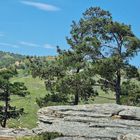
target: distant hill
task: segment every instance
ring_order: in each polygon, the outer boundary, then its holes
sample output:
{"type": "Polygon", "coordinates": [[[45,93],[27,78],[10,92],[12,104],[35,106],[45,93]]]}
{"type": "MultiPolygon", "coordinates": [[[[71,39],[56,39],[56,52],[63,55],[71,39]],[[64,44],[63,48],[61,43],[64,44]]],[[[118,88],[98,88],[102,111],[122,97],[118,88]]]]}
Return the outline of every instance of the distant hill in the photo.
{"type": "Polygon", "coordinates": [[[55,59],[55,56],[29,56],[18,54],[7,52],[0,51],[0,69],[3,68],[5,68],[11,65],[16,64],[17,65],[25,63],[25,61],[24,63],[25,58],[30,57],[36,57],[40,59],[45,60],[51,61],[55,59]]]}
{"type": "Polygon", "coordinates": [[[11,53],[7,52],[0,51],[0,68],[8,67],[9,66],[16,63],[17,62],[23,61],[24,60],[26,56],[18,54],[11,53]]]}

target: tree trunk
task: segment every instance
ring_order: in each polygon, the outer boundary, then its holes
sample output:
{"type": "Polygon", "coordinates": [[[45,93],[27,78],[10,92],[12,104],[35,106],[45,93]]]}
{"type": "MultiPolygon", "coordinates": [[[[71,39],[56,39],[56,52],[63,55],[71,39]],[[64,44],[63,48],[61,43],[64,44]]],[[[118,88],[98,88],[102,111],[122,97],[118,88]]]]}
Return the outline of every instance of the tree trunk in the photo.
{"type": "Polygon", "coordinates": [[[1,126],[5,128],[6,126],[8,115],[8,99],[9,95],[8,97],[8,91],[5,96],[5,102],[4,115],[3,120],[1,124],[1,126]]]}
{"type": "Polygon", "coordinates": [[[118,70],[117,73],[116,85],[115,89],[116,101],[117,104],[120,104],[120,100],[121,90],[121,79],[120,70],[118,70]]]}
{"type": "Polygon", "coordinates": [[[115,89],[116,95],[116,103],[118,104],[122,103],[120,102],[121,90],[121,65],[120,67],[121,61],[119,61],[123,59],[122,56],[122,47],[123,43],[121,37],[122,36],[118,36],[120,37],[119,41],[116,37],[116,39],[118,46],[118,61],[120,62],[117,67],[117,71],[116,78],[117,76],[116,81],[116,85],[115,89]]]}
{"type": "Polygon", "coordinates": [[[74,105],[78,105],[79,101],[79,96],[78,91],[75,95],[74,105]]]}
{"type": "MultiPolygon", "coordinates": [[[[78,105],[79,101],[79,92],[77,82],[76,84],[76,90],[74,102],[74,105],[78,105]]],[[[79,73],[80,69],[78,67],[76,73],[79,73]]]]}

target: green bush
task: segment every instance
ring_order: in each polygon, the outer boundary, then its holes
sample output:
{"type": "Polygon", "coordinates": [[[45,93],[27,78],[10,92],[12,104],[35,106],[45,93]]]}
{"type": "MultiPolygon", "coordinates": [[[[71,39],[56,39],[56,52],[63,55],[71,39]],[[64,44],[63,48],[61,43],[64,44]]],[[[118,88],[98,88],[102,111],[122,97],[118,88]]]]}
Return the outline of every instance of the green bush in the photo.
{"type": "Polygon", "coordinates": [[[140,87],[136,84],[132,82],[128,81],[126,81],[122,83],[122,87],[120,88],[122,88],[121,103],[122,104],[129,105],[140,106],[140,87]]]}
{"type": "Polygon", "coordinates": [[[47,94],[45,97],[41,98],[37,98],[36,101],[39,106],[39,107],[48,106],[59,105],[66,104],[67,100],[67,97],[64,95],[57,94],[53,93],[54,94],[47,94]]]}

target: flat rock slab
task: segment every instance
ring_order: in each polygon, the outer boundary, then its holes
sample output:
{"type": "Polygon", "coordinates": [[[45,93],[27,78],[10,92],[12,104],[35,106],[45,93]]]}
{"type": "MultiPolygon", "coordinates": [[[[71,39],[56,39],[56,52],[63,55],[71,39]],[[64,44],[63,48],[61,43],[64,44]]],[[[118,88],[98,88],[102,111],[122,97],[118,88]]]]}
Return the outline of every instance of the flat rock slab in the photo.
{"type": "Polygon", "coordinates": [[[43,108],[41,108],[38,112],[38,127],[34,129],[33,128],[34,133],[38,134],[42,132],[55,132],[62,133],[64,137],[62,138],[58,138],[55,140],[110,140],[122,140],[123,136],[127,135],[127,138],[131,133],[131,137],[137,136],[138,138],[140,134],[140,109],[139,107],[127,106],[122,106],[114,104],[91,104],[93,105],[89,105],[67,106],[54,106],[43,108]]]}
{"type": "Polygon", "coordinates": [[[0,140],[3,138],[4,139],[5,138],[6,139],[10,138],[9,139],[11,138],[11,140],[12,140],[13,137],[14,140],[14,137],[31,136],[35,134],[32,132],[33,131],[25,128],[24,129],[20,129],[6,128],[0,128],[0,140]]]}
{"type": "Polygon", "coordinates": [[[43,132],[57,132],[63,135],[63,137],[56,138],[55,140],[140,140],[140,108],[138,107],[128,106],[124,106],[113,104],[93,104],[92,105],[88,105],[66,106],[53,106],[42,108],[38,111],[38,127],[31,130],[25,129],[27,128],[22,129],[18,129],[0,128],[0,140],[15,140],[15,137],[29,136],[33,135],[40,134],[43,132]]]}

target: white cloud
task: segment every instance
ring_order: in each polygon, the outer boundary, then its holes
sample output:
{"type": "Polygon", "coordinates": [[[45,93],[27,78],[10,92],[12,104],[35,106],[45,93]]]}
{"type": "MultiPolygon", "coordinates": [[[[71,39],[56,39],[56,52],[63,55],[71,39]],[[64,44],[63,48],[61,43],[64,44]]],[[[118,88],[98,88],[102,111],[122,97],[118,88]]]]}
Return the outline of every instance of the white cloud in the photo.
{"type": "Polygon", "coordinates": [[[44,47],[44,48],[49,49],[54,49],[55,47],[54,46],[49,44],[45,44],[44,47]]]}
{"type": "Polygon", "coordinates": [[[56,6],[44,3],[37,2],[29,1],[23,1],[25,0],[21,1],[21,3],[29,6],[32,6],[38,9],[46,11],[58,11],[61,9],[57,7],[56,6]]]}
{"type": "Polygon", "coordinates": [[[51,45],[52,44],[47,44],[47,43],[42,45],[29,42],[23,41],[21,41],[15,44],[8,43],[2,42],[0,42],[0,47],[5,47],[3,46],[7,47],[16,48],[26,47],[26,48],[30,47],[37,48],[42,49],[40,48],[44,49],[42,48],[49,49],[55,49],[55,46],[51,45]]]}
{"type": "Polygon", "coordinates": [[[19,46],[14,44],[6,43],[0,43],[0,46],[5,46],[15,48],[19,48],[19,46]]]}
{"type": "Polygon", "coordinates": [[[36,47],[48,49],[53,49],[56,48],[52,45],[47,43],[42,45],[40,44],[36,44],[31,42],[21,41],[18,43],[23,46],[34,47],[36,47]]]}
{"type": "Polygon", "coordinates": [[[22,41],[20,41],[19,44],[22,45],[32,47],[39,47],[39,45],[34,43],[22,41]]]}

